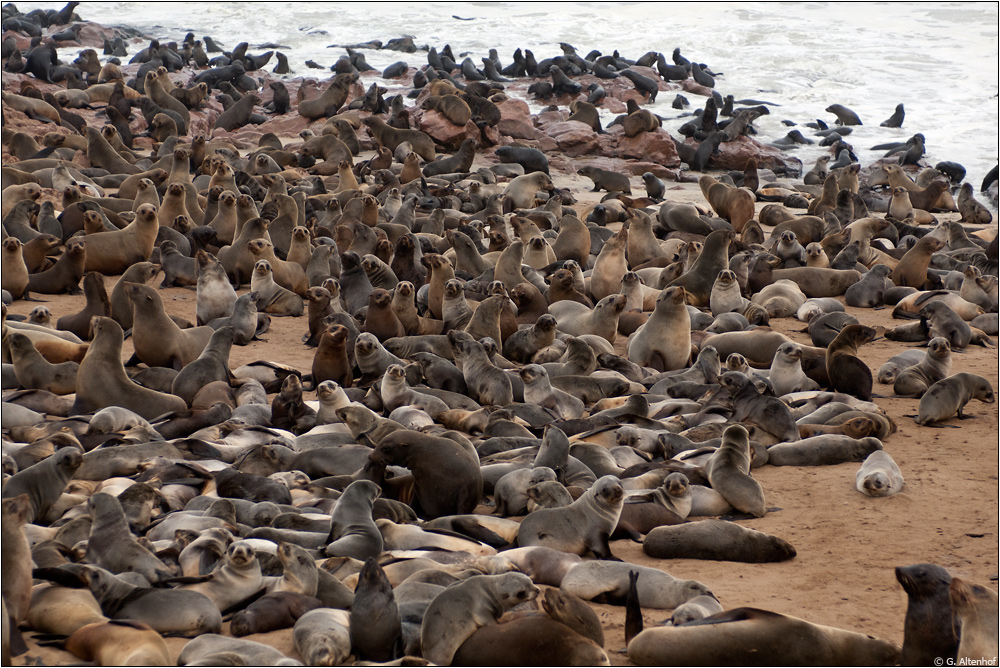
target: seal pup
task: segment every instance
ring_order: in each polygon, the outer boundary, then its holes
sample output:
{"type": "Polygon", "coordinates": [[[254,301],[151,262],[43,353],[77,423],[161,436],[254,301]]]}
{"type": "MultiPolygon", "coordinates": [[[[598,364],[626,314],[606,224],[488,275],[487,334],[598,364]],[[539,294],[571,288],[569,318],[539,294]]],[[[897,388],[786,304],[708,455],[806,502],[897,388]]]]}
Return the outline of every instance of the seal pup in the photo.
{"type": "Polygon", "coordinates": [[[575,502],[566,508],[552,508],[538,510],[525,518],[520,525],[517,540],[519,546],[524,547],[536,545],[548,547],[583,556],[592,551],[599,559],[613,558],[608,540],[618,523],[624,499],[624,489],[616,477],[609,475],[601,478],[575,502]]]}
{"type": "Polygon", "coordinates": [[[756,517],[763,517],[766,512],[763,490],[758,482],[750,476],[750,449],[748,433],[742,426],[736,425],[727,428],[723,434],[722,443],[705,466],[712,488],[717,491],[736,509],[756,517]]]}
{"type": "Polygon", "coordinates": [[[894,380],[893,388],[896,395],[918,398],[922,397],[929,387],[938,381],[948,377],[951,369],[951,346],[945,338],[935,337],[927,343],[927,352],[919,363],[902,370],[894,380]]]}
{"type": "Polygon", "coordinates": [[[904,482],[901,472],[891,456],[883,450],[876,450],[867,457],[856,475],[856,487],[859,492],[872,497],[881,497],[890,496],[897,493],[902,489],[904,482]]]}
{"type": "Polygon", "coordinates": [[[403,637],[399,613],[392,586],[382,568],[377,562],[377,553],[366,559],[359,576],[351,609],[351,620],[349,633],[351,649],[361,661],[391,661],[404,654],[403,637]]]}
{"type": "Polygon", "coordinates": [[[426,609],[421,627],[420,640],[423,657],[438,665],[450,665],[458,649],[475,630],[487,624],[495,624],[503,612],[519,604],[533,600],[539,595],[539,590],[526,575],[519,573],[506,573],[499,575],[477,575],[449,587],[437,595],[426,609]]]}
{"type": "Polygon", "coordinates": [[[936,382],[928,388],[926,393],[921,397],[915,422],[922,426],[928,426],[956,415],[960,419],[964,419],[963,410],[966,404],[974,398],[987,403],[995,403],[995,393],[988,379],[978,375],[962,372],[936,382]]]}

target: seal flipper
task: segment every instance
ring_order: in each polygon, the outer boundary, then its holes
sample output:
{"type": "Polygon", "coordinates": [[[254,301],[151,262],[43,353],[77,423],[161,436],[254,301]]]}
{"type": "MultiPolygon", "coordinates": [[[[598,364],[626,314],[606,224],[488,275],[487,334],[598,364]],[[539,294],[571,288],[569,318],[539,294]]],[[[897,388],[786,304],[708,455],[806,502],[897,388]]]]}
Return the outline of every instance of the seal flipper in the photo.
{"type": "Polygon", "coordinates": [[[598,559],[612,561],[622,561],[622,560],[614,556],[611,551],[609,540],[609,536],[606,534],[602,534],[598,539],[600,544],[596,546],[593,545],[589,546],[591,550],[598,559]]]}
{"type": "Polygon", "coordinates": [[[484,543],[494,548],[500,548],[508,545],[508,541],[492,531],[476,523],[475,521],[468,518],[460,518],[452,523],[454,529],[460,536],[484,543]]]}
{"type": "Polygon", "coordinates": [[[639,572],[629,570],[629,590],[626,599],[625,640],[627,648],[633,638],[643,631],[643,622],[642,613],[637,590],[637,580],[639,576],[639,572]]]}

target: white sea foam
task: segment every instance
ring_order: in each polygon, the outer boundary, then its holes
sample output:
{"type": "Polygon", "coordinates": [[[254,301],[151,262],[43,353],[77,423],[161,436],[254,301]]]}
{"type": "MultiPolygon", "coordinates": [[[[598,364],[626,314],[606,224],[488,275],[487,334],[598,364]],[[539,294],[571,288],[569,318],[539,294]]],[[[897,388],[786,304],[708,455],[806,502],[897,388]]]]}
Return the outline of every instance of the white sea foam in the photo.
{"type": "MultiPolygon", "coordinates": [[[[328,72],[305,68],[306,59],[330,67],[344,51],[341,45],[412,35],[417,45],[450,46],[458,57],[468,54],[477,65],[495,47],[506,64],[517,47],[530,48],[538,60],[560,54],[559,42],[569,42],[584,54],[594,49],[635,59],[651,49],[669,55],[676,46],[687,57],[722,73],[715,88],[722,93],[781,104],[756,122],[762,142],[777,139],[788,131],[783,118],[802,124],[819,117],[832,125],[834,117],[823,110],[835,102],[854,110],[864,122],[849,138],[864,165],[883,154],[867,148],[876,144],[904,140],[919,131],[926,135],[927,161],[953,160],[968,168],[968,180],[977,186],[998,160],[998,7],[996,3],[733,3],[455,3],[433,2],[361,3],[173,2],[169,3],[85,2],[76,9],[82,18],[108,25],[128,25],[156,38],[179,40],[190,30],[197,36],[209,35],[228,49],[246,40],[252,53],[263,53],[262,43],[280,44],[296,76],[329,77],[328,72]],[[901,101],[907,117],[901,130],[878,127],[901,101]]],[[[364,51],[368,63],[380,69],[400,59],[416,67],[426,63],[426,52],[364,51]]],[[[670,106],[675,94],[662,92],[652,110],[669,120],[664,127],[673,133],[684,121],[670,106]]],[[[807,168],[827,150],[816,146],[793,150],[807,168]]],[[[61,8],[62,2],[17,3],[22,12],[36,7],[61,8]]],[[[686,94],[694,109],[704,104],[702,97],[686,94]]],[[[376,79],[366,74],[365,85],[376,79]]]]}

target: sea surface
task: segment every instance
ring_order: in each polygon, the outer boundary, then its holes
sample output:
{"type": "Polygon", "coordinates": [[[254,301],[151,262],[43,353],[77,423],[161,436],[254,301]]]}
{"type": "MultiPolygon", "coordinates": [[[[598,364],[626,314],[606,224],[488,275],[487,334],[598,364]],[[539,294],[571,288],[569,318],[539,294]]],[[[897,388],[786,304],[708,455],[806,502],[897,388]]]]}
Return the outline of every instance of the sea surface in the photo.
{"type": "MultiPolygon", "coordinates": [[[[824,109],[835,102],[854,110],[864,123],[848,138],[864,166],[883,155],[871,145],[905,140],[918,131],[926,135],[927,162],[954,161],[964,165],[976,190],[998,157],[998,2],[870,3],[836,2],[796,3],[732,2],[693,3],[595,2],[569,3],[501,3],[391,2],[381,3],[133,2],[85,2],[76,9],[81,18],[110,26],[130,26],[159,39],[180,41],[190,30],[199,38],[207,34],[228,49],[245,40],[256,55],[277,44],[288,57],[294,76],[324,77],[330,74],[304,66],[309,59],[329,68],[344,51],[343,46],[410,35],[418,46],[450,46],[460,61],[466,54],[478,65],[493,47],[506,65],[517,47],[531,49],[538,60],[561,54],[560,41],[574,45],[582,56],[594,49],[635,60],[648,51],[662,51],[669,59],[673,49],[717,72],[716,89],[724,95],[774,102],[770,115],[755,121],[762,142],[773,141],[789,132],[782,120],[803,124],[818,118],[833,126],[835,117],[824,109]],[[878,127],[903,102],[906,114],[902,129],[878,127]]],[[[414,68],[425,64],[427,54],[365,49],[365,58],[378,69],[402,59],[414,68]]],[[[671,106],[675,93],[661,93],[650,109],[666,119],[665,128],[673,133],[686,119],[671,106]]],[[[807,170],[825,150],[817,145],[792,150],[807,170]]],[[[61,8],[62,2],[16,3],[23,12],[37,7],[61,8]]],[[[704,97],[684,93],[694,109],[704,105],[704,97]]],[[[59,55],[72,58],[79,49],[63,49],[59,55]]],[[[361,77],[365,86],[378,79],[370,74],[361,77]]],[[[130,44],[130,55],[142,47],[130,44]]],[[[387,80],[390,91],[399,84],[387,80]]]]}

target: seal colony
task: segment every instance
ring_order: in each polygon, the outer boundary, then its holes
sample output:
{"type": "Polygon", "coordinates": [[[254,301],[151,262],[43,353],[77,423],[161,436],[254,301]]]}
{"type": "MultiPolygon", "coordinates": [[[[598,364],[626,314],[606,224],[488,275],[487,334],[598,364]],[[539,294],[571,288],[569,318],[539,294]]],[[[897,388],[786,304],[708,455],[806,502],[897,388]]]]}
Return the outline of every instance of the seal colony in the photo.
{"type": "Polygon", "coordinates": [[[211,39],[140,43],[79,21],[72,2],[61,12],[4,13],[4,379],[3,596],[14,660],[180,663],[335,664],[419,656],[439,662],[615,664],[628,660],[659,664],[683,651],[686,662],[745,663],[751,651],[773,662],[803,662],[808,651],[781,644],[790,631],[832,644],[822,663],[897,663],[937,642],[950,658],[990,652],[990,632],[969,621],[997,602],[985,581],[996,568],[995,550],[974,551],[977,530],[996,524],[995,437],[994,348],[998,289],[996,232],[966,187],[955,205],[950,166],[937,172],[919,164],[922,137],[875,166],[850,162],[849,126],[864,122],[840,104],[830,105],[841,129],[813,187],[798,181],[797,161],[749,136],[768,106],[714,97],[725,76],[680,55],[579,55],[571,45],[544,61],[519,50],[507,68],[491,53],[481,72],[445,47],[428,50],[426,68],[396,67],[398,89],[375,85],[360,46],[349,48],[319,92],[296,80],[283,103],[255,79],[272,54],[252,55],[244,43],[219,56],[211,39]],[[706,100],[676,141],[641,104],[661,91],[680,90],[706,100]],[[968,518],[923,519],[947,504],[922,477],[952,469],[975,484],[968,518]],[[48,42],[77,37],[95,28],[109,53],[60,66],[48,42]],[[862,574],[829,577],[829,556],[857,534],[867,543],[834,557],[862,574]],[[932,219],[891,215],[893,187],[932,219]],[[190,287],[147,286],[166,262],[190,287]],[[845,293],[871,273],[862,307],[843,305],[845,293]],[[603,128],[587,103],[629,113],[603,128]],[[555,109],[528,116],[525,95],[548,99],[555,109]],[[926,354],[905,356],[892,340],[929,344],[926,354]],[[934,597],[907,611],[905,598],[923,590],[934,597]],[[993,431],[983,444],[964,436],[974,427],[993,431]],[[651,628],[672,611],[682,626],[651,628]],[[32,325],[33,297],[49,301],[32,325]]]}

